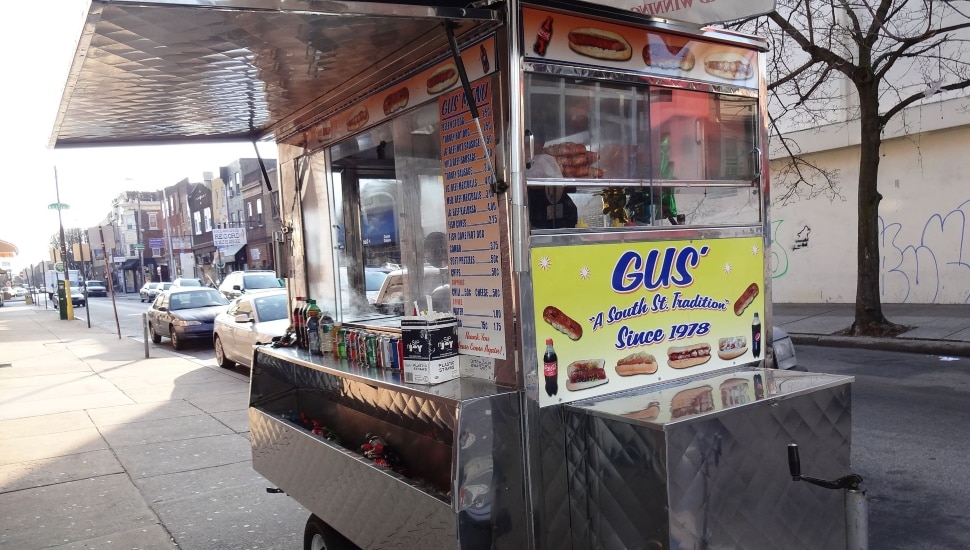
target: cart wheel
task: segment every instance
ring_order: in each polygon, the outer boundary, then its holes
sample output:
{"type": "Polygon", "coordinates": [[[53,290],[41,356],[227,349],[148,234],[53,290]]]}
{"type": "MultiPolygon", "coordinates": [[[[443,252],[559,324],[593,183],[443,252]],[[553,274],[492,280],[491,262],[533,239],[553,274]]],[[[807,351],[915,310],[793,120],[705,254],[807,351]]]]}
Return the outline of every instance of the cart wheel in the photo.
{"type": "Polygon", "coordinates": [[[307,521],[304,534],[304,550],[359,550],[357,546],[352,543],[318,517],[312,514],[307,521]]]}
{"type": "Polygon", "coordinates": [[[231,369],[236,363],[227,358],[220,338],[217,334],[214,340],[215,358],[218,366],[222,368],[231,369]]]}

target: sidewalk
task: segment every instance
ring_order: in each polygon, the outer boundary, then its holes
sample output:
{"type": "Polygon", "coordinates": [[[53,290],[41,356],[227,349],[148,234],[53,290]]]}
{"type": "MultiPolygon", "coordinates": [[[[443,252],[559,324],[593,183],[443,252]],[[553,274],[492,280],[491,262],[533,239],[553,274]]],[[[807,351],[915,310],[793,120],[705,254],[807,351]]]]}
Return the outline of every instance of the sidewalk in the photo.
{"type": "Polygon", "coordinates": [[[787,331],[795,343],[839,347],[851,347],[941,355],[970,357],[970,305],[883,304],[883,312],[889,321],[913,328],[894,338],[868,338],[836,336],[837,332],[849,327],[854,322],[854,304],[777,304],[773,305],[773,324],[787,331]]]}
{"type": "Polygon", "coordinates": [[[299,549],[308,512],[285,495],[265,493],[271,484],[252,470],[248,428],[248,377],[172,351],[170,346],[150,345],[151,358],[144,358],[144,344],[77,321],[60,321],[57,311],[19,303],[0,308],[0,518],[0,549],[154,548],[204,550],[219,548],[299,549]]]}

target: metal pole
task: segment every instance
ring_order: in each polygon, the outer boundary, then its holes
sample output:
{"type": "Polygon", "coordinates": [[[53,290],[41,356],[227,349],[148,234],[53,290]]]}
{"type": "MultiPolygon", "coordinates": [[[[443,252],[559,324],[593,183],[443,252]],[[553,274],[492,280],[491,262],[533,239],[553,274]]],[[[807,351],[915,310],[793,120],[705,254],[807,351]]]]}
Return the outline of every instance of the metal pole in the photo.
{"type": "MultiPolygon", "coordinates": [[[[91,329],[91,323],[89,293],[86,284],[90,279],[86,277],[85,280],[85,289],[84,293],[85,301],[85,305],[87,321],[87,327],[91,329]]],[[[82,266],[84,266],[84,253],[83,247],[85,243],[79,242],[81,261],[82,266]]]]}
{"type": "Polygon", "coordinates": [[[105,268],[109,281],[108,280],[109,292],[111,297],[114,314],[116,321],[117,332],[119,340],[121,339],[120,322],[116,305],[114,285],[114,274],[110,272],[110,269],[108,259],[104,245],[103,226],[99,226],[99,231],[101,240],[103,257],[105,264],[105,268]]]}
{"type": "Polygon", "coordinates": [[[142,313],[143,329],[144,348],[145,354],[145,358],[149,358],[149,334],[148,323],[147,312],[142,313]]]}
{"type": "Polygon", "coordinates": [[[846,528],[846,550],[868,550],[868,504],[865,490],[846,489],[844,492],[845,500],[846,528]]]}
{"type": "MultiPolygon", "coordinates": [[[[59,229],[62,265],[64,266],[64,276],[65,284],[64,289],[66,300],[64,310],[61,314],[64,320],[72,320],[73,316],[73,307],[70,292],[70,286],[69,267],[67,263],[67,249],[64,229],[62,219],[61,208],[58,206],[59,229]]],[[[56,166],[54,166],[55,186],[57,202],[60,206],[59,187],[56,166]]]]}

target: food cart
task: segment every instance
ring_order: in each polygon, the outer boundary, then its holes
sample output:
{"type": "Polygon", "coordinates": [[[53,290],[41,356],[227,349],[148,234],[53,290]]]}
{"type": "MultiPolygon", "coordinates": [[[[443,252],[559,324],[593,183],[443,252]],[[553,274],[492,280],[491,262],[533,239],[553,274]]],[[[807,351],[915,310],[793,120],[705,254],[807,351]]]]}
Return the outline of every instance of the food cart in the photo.
{"type": "Polygon", "coordinates": [[[305,1],[211,0],[204,2],[94,2],[64,102],[54,135],[57,146],[153,139],[270,136],[278,143],[282,264],[292,298],[310,297],[337,322],[319,356],[297,346],[266,345],[255,348],[249,409],[254,469],[313,513],[306,525],[306,548],[844,548],[846,528],[840,495],[791,481],[785,447],[797,441],[813,474],[834,477],[848,471],[851,378],[772,369],[764,41],[701,25],[731,12],[696,13],[669,1],[616,8],[597,2],[482,2],[468,6],[305,1]],[[105,115],[107,89],[90,78],[105,66],[103,86],[118,86],[125,63],[100,63],[124,37],[147,37],[171,51],[127,56],[129,64],[156,68],[125,82],[134,104],[119,99],[116,118],[105,115]],[[163,100],[182,100],[176,116],[163,100]],[[379,291],[368,288],[371,277],[384,278],[379,291]]]}

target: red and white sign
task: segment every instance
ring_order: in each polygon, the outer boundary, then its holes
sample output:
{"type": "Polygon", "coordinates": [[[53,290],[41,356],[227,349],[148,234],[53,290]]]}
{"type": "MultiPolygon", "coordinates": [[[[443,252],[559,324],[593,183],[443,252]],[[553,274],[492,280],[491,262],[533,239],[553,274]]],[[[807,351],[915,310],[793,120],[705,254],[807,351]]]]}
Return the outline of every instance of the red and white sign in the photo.
{"type": "Polygon", "coordinates": [[[607,1],[589,0],[589,3],[629,10],[634,12],[666,19],[702,25],[735,20],[769,13],[775,9],[775,0],[611,0],[607,1]]]}

